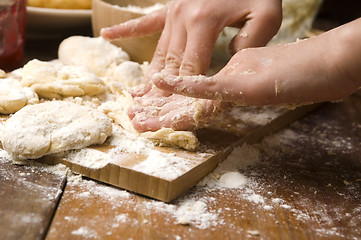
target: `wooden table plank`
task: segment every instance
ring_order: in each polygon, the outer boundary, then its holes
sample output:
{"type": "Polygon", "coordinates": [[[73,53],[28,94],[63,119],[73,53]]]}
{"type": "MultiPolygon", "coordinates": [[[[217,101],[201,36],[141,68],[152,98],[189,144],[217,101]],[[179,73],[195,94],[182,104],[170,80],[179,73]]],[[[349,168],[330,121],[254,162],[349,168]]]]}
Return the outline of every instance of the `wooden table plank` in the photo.
{"type": "Polygon", "coordinates": [[[61,176],[50,172],[46,172],[40,167],[32,167],[15,165],[7,159],[0,157],[0,239],[5,240],[17,240],[22,239],[26,240],[39,239],[43,239],[45,235],[51,220],[54,213],[65,183],[65,176],[61,176]]]}
{"type": "Polygon", "coordinates": [[[276,134],[267,137],[259,144],[252,145],[261,152],[261,162],[246,169],[239,170],[250,180],[244,188],[209,188],[198,185],[168,204],[145,198],[113,187],[87,180],[68,182],[66,189],[46,239],[220,239],[361,239],[361,155],[361,100],[357,97],[353,97],[344,102],[325,105],[320,109],[276,134]],[[192,218],[189,225],[185,226],[177,223],[179,211],[188,200],[206,203],[206,209],[192,218]]]}

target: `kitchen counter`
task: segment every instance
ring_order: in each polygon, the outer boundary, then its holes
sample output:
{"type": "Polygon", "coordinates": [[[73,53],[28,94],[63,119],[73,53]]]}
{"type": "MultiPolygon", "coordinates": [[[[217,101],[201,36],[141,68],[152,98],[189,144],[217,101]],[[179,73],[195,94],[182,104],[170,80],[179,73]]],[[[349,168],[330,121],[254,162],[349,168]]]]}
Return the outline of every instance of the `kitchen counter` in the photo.
{"type": "MultiPolygon", "coordinates": [[[[72,174],[67,176],[63,169],[48,168],[38,164],[24,165],[16,165],[0,156],[0,239],[178,239],[357,239],[361,238],[361,156],[361,96],[354,95],[341,102],[325,104],[306,116],[280,131],[265,138],[259,143],[247,147],[258,154],[258,160],[239,171],[247,181],[244,185],[234,188],[197,185],[168,204],[72,174]]],[[[48,60],[56,58],[58,40],[45,40],[49,45],[43,45],[38,42],[27,41],[27,60],[37,57],[42,60],[48,60]]],[[[245,156],[239,156],[241,162],[245,156]]]]}

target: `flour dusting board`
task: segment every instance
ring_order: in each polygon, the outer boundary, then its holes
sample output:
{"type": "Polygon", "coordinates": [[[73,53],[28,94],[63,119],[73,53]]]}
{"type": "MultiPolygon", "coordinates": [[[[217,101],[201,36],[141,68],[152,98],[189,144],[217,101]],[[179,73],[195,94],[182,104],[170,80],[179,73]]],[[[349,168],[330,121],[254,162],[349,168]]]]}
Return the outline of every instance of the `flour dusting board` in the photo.
{"type": "MultiPolygon", "coordinates": [[[[69,151],[65,154],[56,154],[43,157],[37,160],[47,164],[57,164],[61,163],[67,166],[73,171],[91,179],[99,181],[166,202],[171,201],[195,185],[200,180],[214,169],[220,162],[224,160],[234,147],[246,143],[250,144],[255,143],[271,133],[284,127],[305,115],[320,105],[314,104],[290,110],[284,107],[234,107],[228,110],[220,119],[215,121],[214,127],[198,130],[196,134],[200,142],[200,146],[194,151],[166,147],[146,146],[143,142],[125,137],[115,145],[110,141],[100,146],[92,146],[86,149],[69,151]],[[129,141],[133,141],[133,146],[131,152],[125,145],[129,145],[129,141]]],[[[125,135],[125,131],[119,133],[125,135]]]]}

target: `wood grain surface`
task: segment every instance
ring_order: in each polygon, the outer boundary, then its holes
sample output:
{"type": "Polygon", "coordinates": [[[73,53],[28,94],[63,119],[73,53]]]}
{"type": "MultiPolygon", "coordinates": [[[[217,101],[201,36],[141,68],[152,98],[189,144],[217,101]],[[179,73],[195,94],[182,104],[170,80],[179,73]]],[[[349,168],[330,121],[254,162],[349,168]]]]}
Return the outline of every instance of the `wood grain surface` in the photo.
{"type": "Polygon", "coordinates": [[[42,169],[37,167],[19,166],[15,165],[10,161],[0,157],[0,239],[4,240],[9,239],[21,239],[25,240],[32,239],[43,239],[54,214],[64,186],[66,178],[53,173],[46,172],[42,169]]]}
{"type": "Polygon", "coordinates": [[[248,183],[244,188],[234,189],[212,189],[198,185],[168,204],[145,198],[138,195],[85,179],[68,183],[62,199],[46,239],[198,239],[360,239],[361,214],[361,114],[361,101],[359,97],[352,97],[341,103],[327,104],[308,116],[275,134],[265,138],[261,143],[252,145],[261,151],[261,162],[241,171],[248,179],[248,183]],[[188,201],[200,201],[206,203],[207,212],[199,214],[204,217],[203,221],[196,217],[189,225],[178,224],[177,219],[180,208],[188,201]]]}

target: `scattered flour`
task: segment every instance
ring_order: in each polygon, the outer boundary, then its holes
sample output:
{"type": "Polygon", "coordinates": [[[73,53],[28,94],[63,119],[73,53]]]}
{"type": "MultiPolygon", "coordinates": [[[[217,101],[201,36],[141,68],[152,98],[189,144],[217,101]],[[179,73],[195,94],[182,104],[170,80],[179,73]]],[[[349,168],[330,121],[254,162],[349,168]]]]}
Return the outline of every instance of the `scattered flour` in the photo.
{"type": "Polygon", "coordinates": [[[72,150],[68,152],[60,154],[59,156],[63,155],[64,156],[70,161],[77,164],[90,168],[97,169],[99,169],[111,162],[111,157],[106,153],[95,149],[89,148],[82,148],[84,149],[76,150],[72,150]]]}
{"type": "Polygon", "coordinates": [[[243,170],[250,166],[259,162],[260,154],[259,150],[251,145],[243,144],[242,146],[234,148],[234,149],[231,153],[223,162],[219,164],[217,168],[198,183],[198,186],[205,186],[211,188],[239,188],[244,187],[247,183],[247,177],[237,171],[243,170]]]}
{"type": "Polygon", "coordinates": [[[87,227],[80,227],[80,228],[71,232],[71,234],[79,236],[82,236],[84,238],[90,238],[95,239],[99,237],[96,231],[87,227]]]}
{"type": "Polygon", "coordinates": [[[206,229],[210,227],[212,223],[217,223],[218,217],[216,214],[210,213],[208,212],[206,203],[202,201],[196,201],[192,199],[188,199],[190,200],[184,200],[186,201],[180,203],[180,205],[175,214],[177,221],[178,224],[186,225],[189,224],[194,224],[200,229],[206,229]]]}
{"type": "Polygon", "coordinates": [[[120,152],[126,152],[139,154],[146,155],[154,148],[154,146],[153,142],[145,138],[137,136],[131,133],[124,130],[119,126],[113,126],[113,133],[109,140],[111,145],[116,147],[110,152],[113,156],[120,152]]]}
{"type": "Polygon", "coordinates": [[[185,172],[190,170],[194,165],[191,160],[177,156],[173,153],[165,153],[155,150],[151,150],[148,155],[147,159],[136,165],[132,169],[136,171],[143,172],[143,173],[162,178],[171,180],[176,178],[180,176],[185,172]]]}

